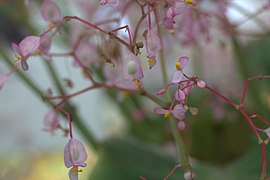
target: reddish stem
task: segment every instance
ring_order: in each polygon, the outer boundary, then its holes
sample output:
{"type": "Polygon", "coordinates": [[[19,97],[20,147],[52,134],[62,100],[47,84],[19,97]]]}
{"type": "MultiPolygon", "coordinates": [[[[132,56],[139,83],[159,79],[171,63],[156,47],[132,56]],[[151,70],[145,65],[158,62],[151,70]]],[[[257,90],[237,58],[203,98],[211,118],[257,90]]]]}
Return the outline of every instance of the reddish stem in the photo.
{"type": "Polygon", "coordinates": [[[165,176],[163,180],[167,180],[169,177],[170,176],[174,173],[176,169],[182,166],[181,164],[176,164],[166,177],[165,176]]]}
{"type": "Polygon", "coordinates": [[[227,98],[218,92],[206,85],[206,87],[204,87],[213,93],[218,96],[225,101],[232,105],[238,109],[239,107],[239,105],[235,103],[231,100],[227,98]]]}

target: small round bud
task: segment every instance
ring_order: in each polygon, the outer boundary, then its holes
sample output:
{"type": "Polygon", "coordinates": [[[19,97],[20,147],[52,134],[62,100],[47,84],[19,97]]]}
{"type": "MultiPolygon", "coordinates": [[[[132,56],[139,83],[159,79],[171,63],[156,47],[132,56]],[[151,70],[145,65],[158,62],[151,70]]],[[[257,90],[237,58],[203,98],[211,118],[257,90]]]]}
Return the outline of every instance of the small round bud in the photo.
{"type": "Polygon", "coordinates": [[[201,80],[198,80],[197,82],[197,86],[200,88],[205,88],[206,86],[206,85],[205,81],[201,80]]]}
{"type": "Polygon", "coordinates": [[[189,110],[191,114],[195,116],[196,115],[199,113],[199,109],[195,107],[189,107],[189,110]]]}
{"type": "Polygon", "coordinates": [[[180,132],[185,130],[186,126],[186,123],[184,121],[180,120],[179,122],[178,120],[177,127],[180,132]]]}
{"type": "Polygon", "coordinates": [[[188,172],[184,173],[184,176],[185,180],[192,180],[195,176],[196,174],[193,172],[188,172]]]}

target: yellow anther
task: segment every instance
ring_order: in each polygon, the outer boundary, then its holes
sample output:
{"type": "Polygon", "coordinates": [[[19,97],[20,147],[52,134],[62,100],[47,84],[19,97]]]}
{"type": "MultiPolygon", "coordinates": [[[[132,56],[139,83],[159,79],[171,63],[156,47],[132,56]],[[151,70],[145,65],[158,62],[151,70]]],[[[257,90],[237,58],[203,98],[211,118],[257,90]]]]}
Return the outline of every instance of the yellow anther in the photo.
{"type": "Polygon", "coordinates": [[[148,64],[149,62],[149,66],[150,70],[156,63],[156,61],[155,57],[151,57],[150,59],[149,57],[148,64]]]}
{"type": "Polygon", "coordinates": [[[134,80],[134,83],[137,89],[139,89],[141,86],[141,82],[138,80],[134,80]]]}
{"type": "Polygon", "coordinates": [[[41,51],[40,53],[40,50],[37,50],[33,52],[32,55],[36,56],[40,55],[41,51]]]}
{"type": "Polygon", "coordinates": [[[181,63],[177,61],[175,65],[177,70],[180,71],[181,69],[181,63]]]}
{"type": "Polygon", "coordinates": [[[169,29],[169,33],[172,34],[174,34],[175,30],[174,32],[174,29],[169,29]]]}
{"type": "Polygon", "coordinates": [[[185,4],[192,4],[193,2],[193,0],[185,0],[185,4]]]}
{"type": "Polygon", "coordinates": [[[78,166],[74,166],[73,171],[73,175],[76,175],[78,171],[78,166]]]}
{"type": "Polygon", "coordinates": [[[166,118],[172,113],[169,111],[164,114],[164,118],[166,118]]]}
{"type": "Polygon", "coordinates": [[[15,55],[16,62],[17,61],[18,61],[22,59],[22,56],[18,55],[15,55]]]}

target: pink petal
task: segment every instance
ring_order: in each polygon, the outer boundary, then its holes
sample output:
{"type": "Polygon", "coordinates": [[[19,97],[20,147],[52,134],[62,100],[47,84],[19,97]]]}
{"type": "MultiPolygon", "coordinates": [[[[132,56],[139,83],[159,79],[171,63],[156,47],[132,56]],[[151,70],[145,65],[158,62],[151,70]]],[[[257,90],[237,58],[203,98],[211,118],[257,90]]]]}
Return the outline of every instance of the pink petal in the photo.
{"type": "Polygon", "coordinates": [[[185,93],[180,89],[178,89],[175,93],[174,98],[175,96],[175,99],[179,102],[183,101],[185,98],[185,93]]]}
{"type": "Polygon", "coordinates": [[[154,112],[157,114],[165,114],[169,111],[164,109],[163,109],[159,107],[158,107],[154,109],[154,112]]]}
{"type": "Polygon", "coordinates": [[[51,36],[50,36],[46,34],[42,35],[44,36],[41,36],[39,49],[42,55],[44,55],[48,54],[49,51],[51,47],[52,40],[51,36]]]}
{"type": "Polygon", "coordinates": [[[175,16],[174,10],[175,9],[171,7],[167,9],[169,10],[166,11],[166,17],[169,19],[173,20],[175,16]]]}
{"type": "Polygon", "coordinates": [[[185,9],[185,4],[181,2],[176,2],[175,5],[174,10],[175,16],[180,15],[182,12],[183,14],[183,12],[185,9]]]}
{"type": "Polygon", "coordinates": [[[22,40],[19,44],[19,48],[21,51],[23,56],[28,56],[30,55],[39,48],[40,44],[40,37],[36,36],[28,36],[22,40]]]}
{"type": "Polygon", "coordinates": [[[184,120],[186,111],[183,106],[182,104],[177,104],[171,112],[176,119],[180,120],[184,120]]]}
{"type": "Polygon", "coordinates": [[[73,138],[71,138],[65,148],[64,153],[64,160],[66,167],[76,166],[80,166],[85,167],[86,165],[87,164],[83,161],[86,161],[87,157],[86,151],[82,143],[79,141],[73,138]]]}
{"type": "Polygon", "coordinates": [[[117,7],[119,4],[119,0],[108,0],[109,5],[113,7],[117,7]]]}
{"type": "Polygon", "coordinates": [[[22,52],[20,48],[16,43],[12,43],[12,47],[17,54],[18,52],[18,55],[23,56],[22,53],[22,52]]]}
{"type": "Polygon", "coordinates": [[[185,94],[185,96],[188,96],[190,93],[192,86],[187,86],[191,83],[187,83],[182,89],[182,90],[185,94]]]}
{"type": "Polygon", "coordinates": [[[70,180],[78,180],[78,173],[75,169],[74,171],[74,167],[72,167],[69,172],[69,176],[70,180]]]}
{"type": "Polygon", "coordinates": [[[141,65],[140,60],[140,58],[132,53],[130,53],[126,59],[125,58],[123,66],[124,74],[124,79],[135,80],[137,80],[143,78],[143,74],[141,65]]]}
{"type": "Polygon", "coordinates": [[[175,72],[171,81],[173,83],[177,83],[181,82],[181,81],[183,77],[183,72],[181,71],[175,71],[175,72]]]}
{"type": "Polygon", "coordinates": [[[60,20],[61,20],[62,16],[61,18],[61,13],[59,8],[58,5],[51,0],[44,0],[44,1],[41,7],[41,14],[44,19],[45,20],[51,22],[56,22],[60,20]]]}
{"type": "Polygon", "coordinates": [[[182,69],[186,66],[189,61],[189,58],[187,56],[183,56],[179,58],[178,62],[180,62],[181,69],[182,69]]]}
{"type": "Polygon", "coordinates": [[[24,71],[26,71],[30,68],[29,67],[27,63],[26,58],[22,59],[21,60],[21,66],[24,71]]]}
{"type": "Polygon", "coordinates": [[[180,132],[185,130],[186,127],[186,123],[182,120],[180,120],[179,122],[178,120],[177,127],[180,132]]]}
{"type": "Polygon", "coordinates": [[[45,131],[49,131],[51,132],[55,130],[59,127],[59,118],[56,112],[52,109],[50,110],[49,111],[45,116],[44,121],[44,129],[45,131]]]}
{"type": "Polygon", "coordinates": [[[148,56],[156,56],[161,48],[160,40],[158,35],[152,31],[150,29],[147,33],[146,38],[146,48],[148,56]]]}
{"type": "Polygon", "coordinates": [[[197,82],[197,86],[201,88],[205,88],[206,86],[206,85],[205,81],[201,80],[198,80],[197,82]]]}

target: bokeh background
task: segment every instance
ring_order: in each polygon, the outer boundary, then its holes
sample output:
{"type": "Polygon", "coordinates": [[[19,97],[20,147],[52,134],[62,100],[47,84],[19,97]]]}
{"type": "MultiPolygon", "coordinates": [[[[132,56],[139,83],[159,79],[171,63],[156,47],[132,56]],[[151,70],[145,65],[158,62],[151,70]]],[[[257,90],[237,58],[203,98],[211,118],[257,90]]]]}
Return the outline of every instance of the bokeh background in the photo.
{"type": "MultiPolygon", "coordinates": [[[[166,121],[153,113],[153,108],[157,106],[148,100],[131,95],[119,103],[115,94],[100,90],[95,90],[81,95],[72,99],[72,104],[76,106],[79,114],[88,129],[93,133],[95,138],[104,144],[101,155],[92,152],[91,145],[87,145],[88,157],[87,166],[80,175],[80,179],[94,179],[98,180],[107,179],[139,179],[139,175],[152,179],[161,179],[166,176],[177,162],[175,146],[166,121]]],[[[43,118],[49,108],[41,98],[35,95],[18,76],[12,75],[0,92],[0,179],[7,180],[27,180],[68,179],[68,171],[63,162],[63,150],[68,140],[60,130],[52,134],[43,131],[43,118]]],[[[259,179],[261,167],[261,157],[258,144],[251,133],[248,124],[237,111],[207,91],[194,89],[188,103],[199,108],[201,112],[196,116],[187,115],[188,129],[185,134],[191,157],[191,162],[197,175],[197,179],[259,179]]],[[[270,26],[269,13],[265,12],[258,16],[269,28],[262,30],[252,19],[237,28],[239,32],[238,37],[228,37],[218,31],[211,32],[213,37],[210,43],[199,41],[196,45],[180,48],[180,54],[185,54],[191,58],[191,62],[185,72],[200,77],[206,81],[208,85],[234,100],[239,102],[244,80],[248,77],[270,73],[270,42],[269,33],[270,26]]],[[[10,46],[11,42],[18,42],[24,37],[31,34],[38,34],[46,29],[48,24],[43,21],[39,11],[40,1],[31,1],[28,9],[21,0],[14,0],[10,1],[0,0],[0,45],[8,58],[13,59],[13,52],[10,46]]],[[[270,80],[263,80],[250,83],[248,92],[247,107],[251,113],[258,112],[267,119],[269,115],[270,100],[269,91],[270,80]]],[[[82,77],[80,70],[73,68],[71,60],[67,58],[59,58],[52,62],[61,80],[68,78],[74,82],[74,88],[70,89],[66,88],[68,92],[75,92],[87,86],[88,82],[82,77]]],[[[53,85],[45,67],[45,63],[39,57],[34,57],[29,60],[30,68],[26,73],[45,93],[48,88],[54,89],[53,85]]],[[[146,72],[143,82],[146,89],[154,93],[162,88],[159,64],[155,67],[154,71],[148,71],[147,63],[143,63],[143,68],[146,72]]],[[[80,9],[74,2],[67,2],[63,0],[55,0],[64,15],[75,15],[82,16],[80,9]]],[[[232,0],[251,14],[257,10],[264,1],[240,0],[232,0]]],[[[230,7],[227,11],[227,15],[232,23],[245,21],[246,17],[236,7],[230,7]]],[[[65,51],[64,37],[68,34],[63,33],[62,37],[56,40],[52,48],[53,52],[65,51]]],[[[167,58],[173,60],[168,63],[169,78],[171,77],[174,60],[179,54],[179,47],[172,50],[167,58]]],[[[0,71],[7,73],[9,68],[4,59],[0,57],[0,71]]],[[[201,0],[202,8],[212,8],[212,0],[201,0]]],[[[85,139],[75,127],[74,133],[76,138],[87,144],[85,139]]],[[[178,179],[184,175],[180,168],[173,175],[170,179],[178,179]]],[[[67,128],[67,122],[63,118],[61,122],[67,128]]],[[[100,8],[98,1],[90,2],[100,8]]],[[[122,23],[129,23],[128,18],[122,23]]],[[[267,127],[257,124],[263,128],[267,127]]]]}

